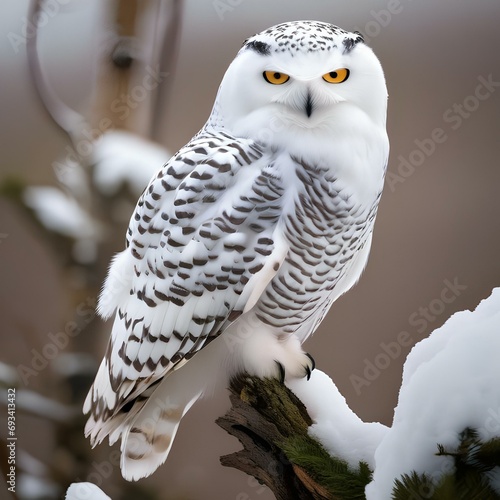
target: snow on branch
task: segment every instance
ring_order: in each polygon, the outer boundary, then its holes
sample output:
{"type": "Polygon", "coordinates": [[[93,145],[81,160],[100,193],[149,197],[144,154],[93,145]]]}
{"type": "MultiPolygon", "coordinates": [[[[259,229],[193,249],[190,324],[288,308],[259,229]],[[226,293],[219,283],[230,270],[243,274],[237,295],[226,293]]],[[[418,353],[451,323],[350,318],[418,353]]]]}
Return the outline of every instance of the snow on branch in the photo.
{"type": "Polygon", "coordinates": [[[330,378],[318,370],[314,371],[310,381],[300,380],[288,384],[289,388],[276,381],[243,376],[233,380],[230,386],[232,409],[216,423],[239,439],[245,449],[220,459],[223,465],[231,466],[250,474],[269,487],[278,499],[340,499],[363,498],[374,500],[421,498],[435,499],[468,498],[500,499],[500,287],[474,310],[454,314],[444,325],[414,347],[405,362],[403,380],[392,426],[388,428],[380,424],[363,422],[350,409],[330,378]]]}

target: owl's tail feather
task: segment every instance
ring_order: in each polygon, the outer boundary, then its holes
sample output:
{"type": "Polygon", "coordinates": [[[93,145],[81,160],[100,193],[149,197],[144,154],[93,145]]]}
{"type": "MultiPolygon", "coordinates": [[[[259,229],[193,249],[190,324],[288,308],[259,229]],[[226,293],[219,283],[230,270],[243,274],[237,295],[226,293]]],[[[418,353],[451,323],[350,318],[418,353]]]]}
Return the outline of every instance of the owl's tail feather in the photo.
{"type": "Polygon", "coordinates": [[[121,430],[121,473],[126,480],[133,481],[149,476],[166,460],[170,450],[181,419],[190,408],[199,398],[202,392],[198,383],[196,390],[191,390],[180,370],[169,374],[158,386],[138,413],[131,419],[127,419],[124,426],[121,430]]]}

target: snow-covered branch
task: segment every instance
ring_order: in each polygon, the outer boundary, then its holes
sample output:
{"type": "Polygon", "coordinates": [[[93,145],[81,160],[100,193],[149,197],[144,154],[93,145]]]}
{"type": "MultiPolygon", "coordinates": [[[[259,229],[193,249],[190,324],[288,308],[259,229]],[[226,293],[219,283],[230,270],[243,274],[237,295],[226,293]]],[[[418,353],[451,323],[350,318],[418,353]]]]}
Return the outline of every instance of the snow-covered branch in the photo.
{"type": "Polygon", "coordinates": [[[403,380],[392,426],[364,422],[352,412],[331,379],[319,370],[314,371],[310,380],[296,380],[288,388],[274,381],[243,377],[232,382],[232,409],[217,423],[242,442],[244,450],[221,459],[223,464],[235,467],[253,476],[270,487],[278,498],[366,498],[370,500],[421,498],[435,499],[448,498],[500,498],[500,287],[473,311],[463,311],[452,316],[444,325],[414,347],[405,362],[403,380]]]}

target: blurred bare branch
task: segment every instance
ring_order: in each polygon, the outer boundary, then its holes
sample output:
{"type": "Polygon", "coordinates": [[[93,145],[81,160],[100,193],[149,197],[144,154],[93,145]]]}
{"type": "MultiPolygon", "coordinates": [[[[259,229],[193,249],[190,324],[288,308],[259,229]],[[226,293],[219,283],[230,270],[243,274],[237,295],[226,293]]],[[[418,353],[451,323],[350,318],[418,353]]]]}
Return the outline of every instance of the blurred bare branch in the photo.
{"type": "Polygon", "coordinates": [[[38,51],[38,20],[41,18],[40,13],[42,6],[44,0],[32,0],[30,3],[28,16],[34,28],[32,36],[27,37],[26,44],[28,67],[35,91],[50,119],[68,138],[72,144],[77,143],[79,132],[86,123],[84,117],[69,107],[59,99],[49,84],[41,67],[38,51]]]}
{"type": "MultiPolygon", "coordinates": [[[[157,45],[159,51],[158,58],[160,66],[159,71],[163,73],[173,74],[172,73],[177,61],[181,28],[182,22],[183,0],[173,0],[170,2],[164,2],[160,0],[158,3],[158,19],[157,24],[161,33],[158,37],[162,40],[157,45]]],[[[161,133],[166,115],[165,111],[167,107],[173,80],[172,78],[168,78],[158,86],[154,95],[152,105],[153,114],[152,119],[150,135],[151,139],[158,142],[162,140],[161,133]]]]}

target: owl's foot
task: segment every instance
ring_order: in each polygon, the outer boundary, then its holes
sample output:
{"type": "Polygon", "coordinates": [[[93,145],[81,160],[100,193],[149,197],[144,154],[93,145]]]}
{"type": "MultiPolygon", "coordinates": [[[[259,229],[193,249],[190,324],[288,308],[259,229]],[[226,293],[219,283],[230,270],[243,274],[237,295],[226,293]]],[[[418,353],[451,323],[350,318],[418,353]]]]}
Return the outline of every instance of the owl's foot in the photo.
{"type": "Polygon", "coordinates": [[[309,379],[315,366],[313,358],[303,351],[299,338],[293,334],[283,334],[254,318],[245,318],[234,323],[229,331],[222,336],[227,347],[226,360],[231,374],[245,372],[261,378],[271,377],[282,381],[305,377],[309,379]]]}
{"type": "Polygon", "coordinates": [[[282,362],[275,360],[277,371],[278,372],[276,377],[283,385],[287,378],[301,378],[305,377],[309,380],[312,372],[315,367],[315,362],[312,356],[308,353],[302,352],[303,357],[300,361],[299,359],[300,367],[295,360],[293,366],[290,366],[290,363],[287,359],[288,370],[282,362]]]}

